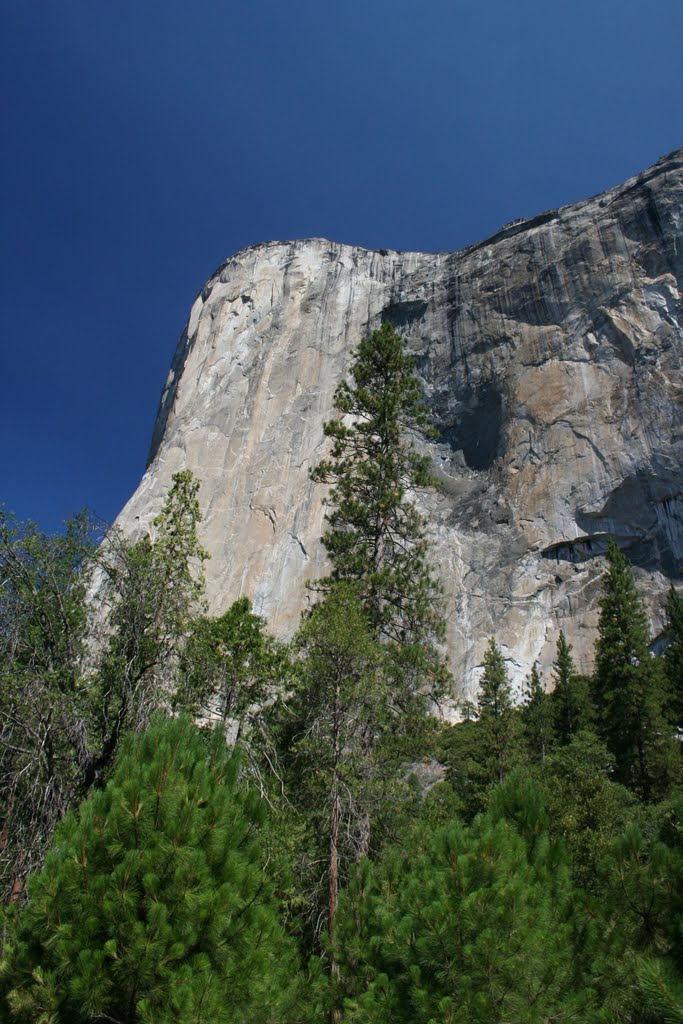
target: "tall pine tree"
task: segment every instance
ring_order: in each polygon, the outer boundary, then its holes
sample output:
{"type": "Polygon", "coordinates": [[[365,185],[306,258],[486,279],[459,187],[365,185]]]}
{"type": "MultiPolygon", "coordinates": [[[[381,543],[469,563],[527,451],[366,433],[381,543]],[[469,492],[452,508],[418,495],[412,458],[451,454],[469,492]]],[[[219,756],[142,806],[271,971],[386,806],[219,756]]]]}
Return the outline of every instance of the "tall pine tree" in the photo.
{"type": "Polygon", "coordinates": [[[683,595],[672,584],[667,599],[667,631],[669,643],[665,653],[665,669],[668,681],[669,695],[673,720],[678,730],[683,733],[683,595]]]}
{"type": "Polygon", "coordinates": [[[495,640],[491,637],[484,658],[484,671],[481,678],[477,704],[478,712],[477,730],[478,734],[477,758],[479,782],[486,787],[502,782],[510,768],[514,766],[519,753],[519,722],[512,702],[511,687],[502,653],[495,640]]]}
{"type": "Polygon", "coordinates": [[[646,614],[637,592],[632,569],[614,541],[610,538],[607,555],[607,567],[603,579],[604,594],[600,602],[599,634],[596,648],[595,695],[599,729],[614,759],[614,777],[648,801],[667,791],[679,755],[672,741],[672,730],[664,714],[664,692],[660,667],[649,651],[649,629],[646,614]]]}
{"type": "Polygon", "coordinates": [[[562,745],[567,745],[577,733],[589,726],[591,715],[589,685],[586,679],[576,673],[570,646],[562,629],[558,637],[556,656],[553,666],[554,687],[552,697],[555,731],[558,742],[562,745]]]}
{"type": "MultiPolygon", "coordinates": [[[[357,729],[364,738],[364,756],[370,763],[389,732],[398,748],[404,736],[412,739],[426,720],[430,699],[437,699],[446,691],[451,680],[438,644],[445,630],[440,613],[440,589],[430,566],[425,521],[413,502],[412,491],[434,485],[428,458],[416,452],[408,434],[418,429],[427,429],[427,415],[412,358],[406,353],[404,342],[391,325],[385,324],[358,345],[348,379],[341,382],[334,396],[338,417],[324,424],[325,435],[332,440],[331,453],[311,474],[313,480],[333,484],[326,500],[328,528],[322,539],[332,562],[331,576],[317,581],[313,588],[329,595],[341,582],[352,588],[372,638],[381,645],[382,663],[374,684],[382,691],[387,713],[380,720],[373,715],[358,721],[357,729]]],[[[370,843],[370,808],[365,809],[360,854],[368,853],[370,843]]]]}
{"type": "Polygon", "coordinates": [[[325,592],[334,581],[345,580],[355,583],[373,629],[401,664],[394,683],[405,695],[427,683],[435,693],[443,689],[447,675],[437,646],[444,629],[439,607],[440,589],[430,565],[425,521],[415,505],[410,492],[435,485],[428,458],[415,451],[408,432],[427,428],[427,414],[413,360],[406,352],[404,342],[391,325],[386,324],[360,343],[348,378],[338,386],[334,401],[338,417],[324,424],[325,435],[332,440],[331,453],[311,472],[312,480],[333,484],[326,502],[328,528],[322,539],[333,565],[330,579],[318,581],[317,587],[325,592]]]}
{"type": "Polygon", "coordinates": [[[434,485],[428,458],[416,452],[409,432],[427,428],[427,415],[413,361],[392,325],[386,324],[358,345],[349,376],[338,386],[334,400],[337,417],[323,426],[331,444],[330,454],[311,473],[312,480],[332,485],[326,500],[328,527],[322,539],[332,564],[330,576],[312,585],[327,597],[303,624],[297,641],[302,658],[301,684],[297,692],[293,752],[296,763],[308,765],[293,797],[308,804],[308,821],[319,822],[322,813],[327,844],[327,905],[322,916],[333,933],[339,887],[352,856],[360,860],[370,852],[376,803],[372,792],[382,754],[392,747],[384,769],[387,775],[409,757],[408,742],[426,726],[429,701],[445,692],[450,678],[438,646],[445,630],[439,607],[440,590],[430,565],[425,521],[413,501],[412,491],[434,485]],[[307,792],[317,785],[320,791],[317,802],[307,792]]]}
{"type": "Polygon", "coordinates": [[[524,728],[527,749],[532,761],[543,762],[551,747],[553,740],[553,719],[550,695],[546,693],[543,688],[537,664],[535,661],[527,681],[524,692],[525,701],[521,710],[521,715],[524,728]]]}

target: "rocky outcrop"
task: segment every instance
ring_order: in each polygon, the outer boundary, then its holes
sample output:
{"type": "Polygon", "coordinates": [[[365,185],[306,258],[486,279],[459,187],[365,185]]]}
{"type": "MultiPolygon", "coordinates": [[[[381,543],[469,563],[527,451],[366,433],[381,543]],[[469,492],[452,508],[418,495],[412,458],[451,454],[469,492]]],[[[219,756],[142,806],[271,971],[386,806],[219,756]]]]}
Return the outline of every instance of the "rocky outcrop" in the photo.
{"type": "Polygon", "coordinates": [[[194,304],[163,392],[147,473],[118,521],[131,534],[157,512],[174,471],[187,466],[200,478],[210,607],[217,614],[243,593],[282,635],[291,632],[307,599],[304,582],[326,572],[321,538],[324,490],[307,475],[324,451],[322,424],[331,415],[333,391],[348,367],[358,339],[387,320],[397,326],[414,352],[440,440],[415,439],[432,457],[441,490],[418,497],[430,520],[435,558],[443,581],[451,663],[461,692],[473,693],[488,636],[496,635],[518,684],[536,659],[548,666],[560,627],[566,630],[581,668],[589,669],[597,612],[598,583],[607,536],[614,536],[635,563],[656,624],[667,579],[683,562],[683,150],[663,159],[645,173],[598,197],[507,226],[486,241],[459,252],[434,254],[362,249],[319,239],[261,244],[232,256],[211,277],[194,304]]]}

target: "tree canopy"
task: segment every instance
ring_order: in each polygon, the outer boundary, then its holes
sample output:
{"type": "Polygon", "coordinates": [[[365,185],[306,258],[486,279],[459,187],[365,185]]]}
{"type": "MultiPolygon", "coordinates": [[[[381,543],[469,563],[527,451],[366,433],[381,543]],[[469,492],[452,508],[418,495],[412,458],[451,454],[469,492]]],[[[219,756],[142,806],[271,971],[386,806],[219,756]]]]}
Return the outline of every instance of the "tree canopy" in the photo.
{"type": "MultiPolygon", "coordinates": [[[[312,472],[312,479],[333,485],[326,501],[328,528],[322,539],[332,562],[330,581],[343,580],[354,582],[374,630],[401,655],[404,675],[430,669],[436,689],[443,683],[443,666],[434,646],[444,633],[439,606],[440,588],[430,564],[425,520],[415,505],[414,491],[435,485],[428,457],[419,453],[410,438],[417,431],[428,432],[428,418],[413,360],[406,351],[404,342],[391,325],[386,324],[359,343],[348,377],[340,384],[333,398],[338,417],[324,424],[325,436],[332,440],[331,452],[312,472]]],[[[322,579],[317,585],[324,591],[330,583],[322,579]]]]}
{"type": "Polygon", "coordinates": [[[187,1024],[283,1020],[297,967],[294,949],[280,927],[277,904],[263,873],[265,854],[257,839],[265,808],[257,793],[239,786],[237,760],[227,749],[220,731],[207,740],[188,719],[157,719],[144,734],[127,736],[111,780],[59,826],[44,868],[31,879],[29,904],[15,916],[0,980],[0,994],[9,1020],[23,1022],[42,1020],[72,1024],[107,1020],[128,1024],[181,1021],[187,1024]]]}

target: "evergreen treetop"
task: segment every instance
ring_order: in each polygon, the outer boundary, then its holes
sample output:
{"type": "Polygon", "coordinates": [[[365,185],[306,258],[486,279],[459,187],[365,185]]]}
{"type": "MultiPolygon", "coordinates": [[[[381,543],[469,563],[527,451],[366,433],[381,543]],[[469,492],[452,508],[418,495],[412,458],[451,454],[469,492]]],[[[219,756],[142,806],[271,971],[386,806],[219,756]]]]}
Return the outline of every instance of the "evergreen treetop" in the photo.
{"type": "Polygon", "coordinates": [[[683,595],[672,584],[667,597],[667,631],[669,643],[665,653],[665,667],[668,681],[669,697],[671,703],[674,723],[680,731],[683,731],[683,595]]]}
{"type": "Polygon", "coordinates": [[[556,657],[553,666],[554,689],[552,693],[555,733],[559,743],[565,745],[581,730],[588,727],[591,720],[590,696],[588,682],[576,673],[571,647],[562,629],[557,640],[556,657]]]}
{"type": "Polygon", "coordinates": [[[610,538],[607,554],[607,566],[603,579],[604,594],[600,601],[599,635],[596,647],[595,696],[599,730],[613,756],[616,780],[634,790],[647,800],[666,792],[680,756],[672,745],[672,729],[665,718],[665,696],[661,668],[649,652],[649,626],[643,605],[638,595],[632,569],[615,542],[610,538]]]}
{"type": "Polygon", "coordinates": [[[519,727],[512,700],[511,687],[502,653],[496,641],[491,637],[484,658],[484,671],[481,678],[477,704],[478,714],[477,728],[479,773],[482,783],[493,784],[502,782],[507,772],[514,764],[518,755],[519,727]]]}
{"type": "Polygon", "coordinates": [[[262,872],[264,854],[257,839],[264,808],[257,794],[238,785],[238,761],[227,752],[221,732],[208,741],[187,718],[171,720],[157,719],[145,733],[125,739],[113,778],[60,825],[43,870],[31,879],[29,905],[16,913],[0,974],[0,1002],[7,1020],[21,1022],[49,1021],[59,1024],[110,1020],[126,1024],[163,1024],[171,1019],[188,1024],[272,1021],[277,1008],[285,1012],[295,958],[281,930],[276,906],[262,872]]]}
{"type": "Polygon", "coordinates": [[[522,721],[524,726],[527,748],[532,761],[544,761],[553,741],[553,718],[550,697],[545,691],[542,684],[537,663],[534,662],[531,672],[526,682],[524,693],[525,700],[521,710],[522,721]]]}
{"type": "MultiPolygon", "coordinates": [[[[406,432],[427,427],[427,415],[412,358],[406,353],[404,342],[391,325],[385,324],[358,345],[349,378],[338,386],[334,401],[338,417],[324,424],[325,435],[332,440],[331,453],[311,472],[312,479],[333,485],[326,502],[328,527],[322,539],[332,562],[331,579],[355,581],[371,622],[380,635],[406,649],[411,645],[428,646],[443,635],[443,625],[438,609],[439,588],[429,564],[425,521],[412,500],[411,491],[435,484],[428,458],[416,452],[406,432]]],[[[323,580],[317,583],[324,590],[329,584],[323,580]]]]}

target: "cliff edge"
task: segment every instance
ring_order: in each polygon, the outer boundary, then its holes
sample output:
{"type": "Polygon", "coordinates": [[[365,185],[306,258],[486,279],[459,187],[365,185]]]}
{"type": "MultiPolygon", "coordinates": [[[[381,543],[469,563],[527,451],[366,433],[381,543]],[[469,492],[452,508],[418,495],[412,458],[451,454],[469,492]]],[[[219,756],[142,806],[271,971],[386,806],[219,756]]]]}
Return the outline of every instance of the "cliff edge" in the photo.
{"type": "Polygon", "coordinates": [[[518,685],[535,661],[551,663],[558,631],[565,628],[580,669],[589,670],[606,538],[613,535],[635,565],[656,629],[668,581],[683,564],[683,149],[627,182],[597,197],[509,225],[487,240],[459,252],[434,254],[363,249],[319,239],[264,243],[235,254],[216,271],[194,303],[163,392],[147,472],[117,521],[131,535],[157,514],[173,473],[187,466],[201,479],[202,541],[212,556],[206,567],[210,610],[218,614],[245,593],[277,633],[291,633],[308,598],[304,582],[327,571],[321,537],[324,490],[307,476],[324,451],[322,424],[332,413],[332,396],[359,339],[386,320],[398,327],[416,358],[440,440],[416,439],[432,458],[441,491],[418,497],[431,525],[435,560],[443,582],[451,664],[461,693],[474,694],[487,638],[495,634],[518,685]]]}

